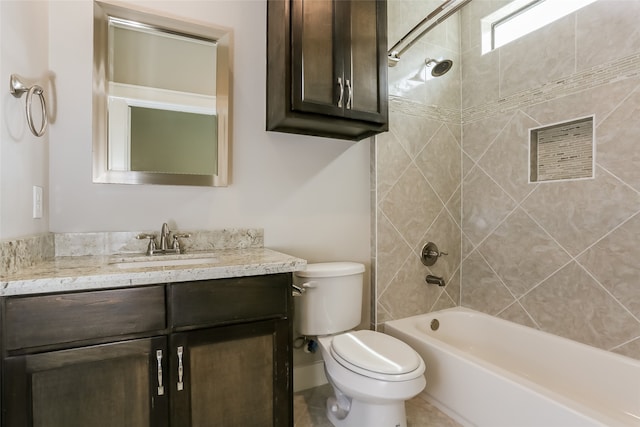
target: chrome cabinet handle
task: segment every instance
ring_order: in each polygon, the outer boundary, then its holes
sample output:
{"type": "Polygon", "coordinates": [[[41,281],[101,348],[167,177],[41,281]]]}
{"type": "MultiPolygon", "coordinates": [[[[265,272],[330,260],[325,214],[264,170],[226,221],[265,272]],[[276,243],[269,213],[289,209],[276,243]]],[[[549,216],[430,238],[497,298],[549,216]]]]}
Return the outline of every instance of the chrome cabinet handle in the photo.
{"type": "Polygon", "coordinates": [[[162,350],[157,350],[156,352],[157,366],[157,371],[158,383],[157,392],[158,396],[160,396],[164,395],[163,377],[162,366],[161,362],[163,357],[162,350]]]}
{"type": "Polygon", "coordinates": [[[345,83],[346,83],[347,90],[347,94],[348,98],[347,97],[346,107],[347,109],[351,109],[352,108],[352,104],[353,90],[351,83],[349,79],[346,79],[345,83]]]}
{"type": "Polygon", "coordinates": [[[177,346],[178,366],[178,377],[177,390],[181,392],[184,388],[183,377],[183,346],[179,346],[178,348],[177,346]]]}
{"type": "Polygon", "coordinates": [[[342,108],[343,106],[343,101],[344,89],[343,82],[341,77],[339,77],[337,78],[337,82],[339,89],[339,98],[337,103],[337,107],[342,108]]]}

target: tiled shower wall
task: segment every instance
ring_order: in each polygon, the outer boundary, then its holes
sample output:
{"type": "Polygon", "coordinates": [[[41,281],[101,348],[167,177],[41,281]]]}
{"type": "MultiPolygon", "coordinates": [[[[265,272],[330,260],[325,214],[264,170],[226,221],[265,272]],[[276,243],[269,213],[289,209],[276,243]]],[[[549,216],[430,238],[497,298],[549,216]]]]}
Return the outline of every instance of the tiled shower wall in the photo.
{"type": "MultiPolygon", "coordinates": [[[[397,66],[389,69],[390,79],[390,131],[377,137],[375,148],[374,194],[375,198],[374,244],[376,289],[374,326],[378,326],[387,320],[405,317],[457,305],[460,298],[460,211],[461,190],[460,53],[460,29],[457,14],[422,39],[405,54],[397,66]],[[447,58],[454,61],[454,66],[447,74],[437,79],[420,82],[427,74],[422,66],[426,58],[447,58]],[[419,254],[423,245],[429,241],[435,242],[440,250],[449,254],[440,258],[433,267],[427,268],[420,261],[419,254]],[[447,286],[443,288],[425,282],[427,273],[444,277],[447,286]]],[[[422,1],[388,0],[389,28],[389,45],[395,43],[416,23],[439,5],[440,1],[422,1]]]]}
{"type": "MultiPolygon", "coordinates": [[[[504,1],[475,0],[413,47],[390,73],[391,130],[376,140],[376,220],[375,249],[376,323],[459,304],[628,356],[640,359],[640,155],[637,145],[640,125],[640,28],[636,23],[640,10],[640,0],[602,0],[484,56],[480,54],[480,19],[508,2],[504,1]],[[528,129],[595,114],[595,179],[528,184],[528,129]],[[451,56],[456,66],[446,76],[414,85],[410,68],[416,69],[423,57],[451,56]],[[424,242],[433,241],[450,255],[439,260],[430,272],[419,262],[418,252],[424,242]],[[444,289],[423,283],[428,272],[444,276],[448,284],[444,289]]],[[[390,45],[434,5],[389,0],[390,45]]]]}
{"type": "Polygon", "coordinates": [[[640,149],[640,30],[636,22],[640,13],[640,1],[601,0],[540,30],[485,55],[480,55],[479,20],[505,2],[471,1],[462,12],[462,119],[463,125],[462,280],[461,305],[601,348],[640,358],[640,149]],[[528,184],[528,129],[595,114],[595,179],[528,184]]]}

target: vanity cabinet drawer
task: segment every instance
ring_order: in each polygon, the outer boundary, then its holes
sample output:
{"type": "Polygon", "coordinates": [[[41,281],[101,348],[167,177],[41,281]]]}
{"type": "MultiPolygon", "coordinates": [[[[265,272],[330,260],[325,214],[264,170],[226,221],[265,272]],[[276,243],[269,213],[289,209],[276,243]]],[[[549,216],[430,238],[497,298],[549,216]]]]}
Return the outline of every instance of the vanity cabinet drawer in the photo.
{"type": "Polygon", "coordinates": [[[165,291],[163,286],[137,288],[19,297],[13,297],[5,299],[5,339],[7,351],[69,343],[166,329],[165,291]]]}
{"type": "Polygon", "coordinates": [[[276,318],[287,318],[291,294],[291,274],[278,274],[266,276],[255,276],[236,278],[211,280],[174,284],[170,286],[171,326],[175,328],[210,326],[218,324],[228,324],[243,321],[276,318]]]}

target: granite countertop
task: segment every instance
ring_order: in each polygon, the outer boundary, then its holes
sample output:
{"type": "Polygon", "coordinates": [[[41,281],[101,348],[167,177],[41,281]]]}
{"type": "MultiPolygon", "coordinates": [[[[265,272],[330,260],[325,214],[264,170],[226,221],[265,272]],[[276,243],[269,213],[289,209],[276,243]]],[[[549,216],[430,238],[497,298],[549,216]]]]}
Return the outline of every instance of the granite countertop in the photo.
{"type": "Polygon", "coordinates": [[[175,255],[159,255],[150,257],[145,255],[130,255],[70,256],[57,257],[50,261],[44,261],[37,264],[0,277],[0,296],[10,296],[30,294],[110,288],[177,282],[294,272],[306,268],[305,260],[265,248],[247,248],[245,249],[225,249],[202,252],[193,252],[177,257],[215,257],[214,262],[204,264],[138,267],[128,267],[138,261],[143,261],[175,258],[175,255]],[[118,263],[125,261],[129,264],[126,269],[119,267],[118,263]]]}

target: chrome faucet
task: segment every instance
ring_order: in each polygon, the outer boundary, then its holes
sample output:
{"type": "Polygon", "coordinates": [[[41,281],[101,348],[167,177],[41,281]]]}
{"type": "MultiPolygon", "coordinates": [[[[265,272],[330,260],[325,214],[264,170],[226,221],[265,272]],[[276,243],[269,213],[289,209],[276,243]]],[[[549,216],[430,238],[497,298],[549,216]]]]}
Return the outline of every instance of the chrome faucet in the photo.
{"type": "Polygon", "coordinates": [[[167,239],[168,241],[170,231],[167,223],[163,223],[161,230],[160,237],[160,251],[165,252],[166,252],[168,247],[167,244],[167,239]]]}
{"type": "Polygon", "coordinates": [[[145,254],[149,256],[157,254],[180,254],[181,252],[179,238],[189,238],[191,235],[187,233],[174,233],[172,246],[169,248],[168,242],[171,230],[170,232],[167,222],[162,224],[160,235],[160,242],[158,246],[156,243],[156,234],[140,234],[135,238],[140,239],[150,239],[145,254]]]}

